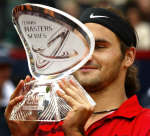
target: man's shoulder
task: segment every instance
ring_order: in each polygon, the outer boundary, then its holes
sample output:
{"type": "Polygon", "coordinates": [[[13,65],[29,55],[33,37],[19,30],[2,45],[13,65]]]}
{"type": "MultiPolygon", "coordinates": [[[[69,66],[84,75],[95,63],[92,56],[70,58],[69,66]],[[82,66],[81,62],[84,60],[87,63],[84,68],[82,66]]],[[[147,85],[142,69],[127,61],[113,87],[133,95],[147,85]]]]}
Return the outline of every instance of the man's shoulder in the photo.
{"type": "Polygon", "coordinates": [[[150,109],[144,108],[143,108],[141,112],[137,115],[136,120],[137,118],[137,122],[141,122],[142,121],[144,123],[148,123],[150,126],[150,109]]]}
{"type": "Polygon", "coordinates": [[[134,123],[132,131],[134,136],[140,135],[141,136],[150,136],[150,109],[147,109],[143,108],[139,114],[134,118],[135,119],[131,121],[134,123]]]}
{"type": "Polygon", "coordinates": [[[143,108],[143,109],[139,115],[140,116],[145,117],[149,117],[150,119],[150,109],[146,108],[143,108]]]}

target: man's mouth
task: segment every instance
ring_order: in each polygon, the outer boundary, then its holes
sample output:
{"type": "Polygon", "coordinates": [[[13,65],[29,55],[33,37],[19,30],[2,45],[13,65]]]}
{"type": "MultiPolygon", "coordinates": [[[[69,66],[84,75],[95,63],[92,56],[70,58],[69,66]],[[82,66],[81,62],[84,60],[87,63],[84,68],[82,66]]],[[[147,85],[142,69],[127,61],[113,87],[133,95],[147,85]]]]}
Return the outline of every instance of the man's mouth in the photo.
{"type": "Polygon", "coordinates": [[[80,71],[85,72],[87,72],[98,69],[98,67],[94,65],[86,65],[82,67],[81,66],[80,71]]]}

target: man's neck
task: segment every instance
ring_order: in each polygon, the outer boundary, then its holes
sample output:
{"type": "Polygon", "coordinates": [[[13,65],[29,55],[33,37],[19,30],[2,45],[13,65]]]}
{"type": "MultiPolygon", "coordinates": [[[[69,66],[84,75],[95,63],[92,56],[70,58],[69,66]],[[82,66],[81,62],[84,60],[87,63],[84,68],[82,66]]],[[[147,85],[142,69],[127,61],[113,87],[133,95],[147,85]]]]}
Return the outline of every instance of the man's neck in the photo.
{"type": "Polygon", "coordinates": [[[88,92],[92,98],[93,98],[96,103],[95,112],[100,111],[107,110],[115,108],[119,108],[122,103],[126,100],[127,100],[127,97],[125,91],[124,85],[120,85],[112,84],[108,86],[103,88],[98,88],[98,89],[94,91],[90,91],[88,92]]]}
{"type": "MultiPolygon", "coordinates": [[[[126,97],[125,91],[123,87],[115,86],[116,87],[111,86],[110,85],[108,89],[108,87],[104,89],[97,91],[93,92],[95,91],[89,92],[89,93],[96,103],[95,112],[99,112],[107,110],[115,109],[120,107],[123,102],[127,100],[127,95],[126,97]]],[[[102,119],[102,118],[111,113],[113,112],[105,112],[107,113],[97,114],[92,114],[91,116],[85,125],[85,128],[84,128],[86,131],[88,127],[92,124],[98,120],[102,119]]]]}
{"type": "Polygon", "coordinates": [[[111,93],[110,90],[108,94],[106,90],[101,90],[101,92],[98,92],[90,94],[92,98],[93,98],[96,103],[95,111],[97,112],[98,111],[108,110],[110,109],[119,108],[122,103],[126,100],[127,100],[127,99],[126,95],[122,93],[122,94],[118,91],[117,90],[113,90],[111,93]]]}

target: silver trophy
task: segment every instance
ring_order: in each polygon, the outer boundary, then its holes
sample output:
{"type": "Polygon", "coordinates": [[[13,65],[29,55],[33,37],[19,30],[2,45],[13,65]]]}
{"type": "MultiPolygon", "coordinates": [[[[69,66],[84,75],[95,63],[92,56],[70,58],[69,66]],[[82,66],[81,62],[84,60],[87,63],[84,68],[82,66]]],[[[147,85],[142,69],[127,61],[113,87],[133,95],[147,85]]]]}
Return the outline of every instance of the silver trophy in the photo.
{"type": "Polygon", "coordinates": [[[29,68],[31,75],[36,79],[27,83],[26,83],[20,93],[22,95],[24,95],[24,99],[14,107],[9,120],[28,121],[30,120],[35,121],[59,121],[64,119],[67,113],[71,108],[65,101],[56,94],[56,90],[62,90],[57,83],[60,79],[65,78],[67,80],[72,79],[82,89],[84,94],[92,105],[95,105],[95,103],[78,82],[71,74],[77,70],[85,64],[91,56],[93,52],[95,42],[92,33],[88,30],[86,26],[79,21],[79,20],[64,12],[54,8],[39,4],[32,4],[29,3],[17,6],[13,9],[12,18],[14,25],[23,44],[26,54],[29,68]]]}

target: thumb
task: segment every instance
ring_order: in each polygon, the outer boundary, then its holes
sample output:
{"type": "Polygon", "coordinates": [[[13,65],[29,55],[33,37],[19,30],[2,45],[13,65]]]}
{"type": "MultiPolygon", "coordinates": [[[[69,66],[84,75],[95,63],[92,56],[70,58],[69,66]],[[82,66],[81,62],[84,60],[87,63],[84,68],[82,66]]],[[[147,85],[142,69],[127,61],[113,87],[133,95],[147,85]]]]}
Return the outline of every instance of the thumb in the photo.
{"type": "Polygon", "coordinates": [[[23,100],[24,96],[19,96],[10,101],[5,111],[5,117],[8,121],[10,116],[10,115],[13,109],[16,104],[23,100]]]}

